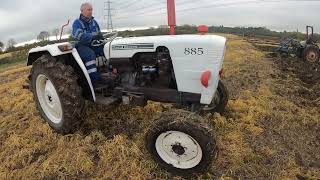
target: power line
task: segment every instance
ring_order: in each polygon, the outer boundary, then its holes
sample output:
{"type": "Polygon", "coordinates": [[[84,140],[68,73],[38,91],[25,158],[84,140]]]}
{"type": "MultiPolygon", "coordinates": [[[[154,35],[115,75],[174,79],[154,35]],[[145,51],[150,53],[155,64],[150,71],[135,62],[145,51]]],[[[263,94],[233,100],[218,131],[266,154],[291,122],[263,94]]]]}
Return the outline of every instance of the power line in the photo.
{"type": "MultiPolygon", "coordinates": [[[[145,10],[150,10],[147,8],[151,8],[150,7],[153,9],[157,8],[153,6],[164,5],[166,6],[167,2],[166,0],[161,0],[163,1],[158,1],[154,2],[151,4],[146,5],[142,7],[139,7],[134,9],[130,9],[130,11],[133,11],[137,13],[137,10],[139,14],[140,12],[138,11],[145,10]]],[[[192,1],[189,0],[181,2],[177,1],[176,6],[188,4],[195,4],[200,3],[198,2],[202,0],[199,0],[196,2],[193,0],[192,1]]],[[[124,10],[120,9],[118,10],[122,11],[124,10]]],[[[223,1],[221,0],[215,0],[218,1],[223,1]]],[[[153,1],[149,1],[147,2],[151,2],[153,1]]],[[[160,8],[162,8],[161,6],[160,8]]]]}
{"type": "MultiPolygon", "coordinates": [[[[193,7],[191,8],[178,9],[176,12],[180,12],[181,13],[189,11],[196,10],[204,9],[214,7],[226,7],[241,4],[251,4],[270,3],[276,3],[283,2],[283,0],[282,1],[278,0],[253,0],[251,1],[232,1],[227,3],[213,4],[208,4],[204,6],[193,7]]],[[[140,12],[132,14],[129,16],[123,16],[115,18],[117,19],[125,19],[130,18],[133,16],[151,15],[155,15],[166,14],[166,12],[156,12],[153,10],[149,9],[149,11],[140,12]]],[[[286,0],[284,1],[291,2],[320,2],[320,0],[286,0]]],[[[161,9],[155,9],[158,10],[165,10],[165,8],[161,9]]],[[[191,2],[190,0],[189,2],[191,2]]]]}
{"type": "MultiPolygon", "coordinates": [[[[167,8],[166,5],[167,2],[163,1],[157,2],[152,4],[146,5],[146,6],[135,9],[130,9],[131,12],[136,12],[132,14],[125,13],[121,15],[123,16],[117,17],[114,19],[121,19],[128,18],[133,16],[146,14],[151,13],[153,14],[155,11],[159,11],[164,10],[167,8]],[[164,7],[160,6],[156,7],[153,7],[157,5],[165,5],[164,7]]],[[[194,0],[190,1],[191,0],[186,0],[188,1],[178,2],[176,5],[176,6],[188,4],[197,4],[202,0],[198,0],[196,3],[194,0]]],[[[223,1],[221,0],[216,0],[215,2],[219,1],[223,1]]]]}
{"type": "Polygon", "coordinates": [[[131,3],[122,3],[125,4],[119,7],[116,8],[118,9],[127,9],[132,6],[137,4],[138,3],[143,1],[141,0],[132,0],[131,3]]]}
{"type": "MultiPolygon", "coordinates": [[[[219,7],[230,6],[240,4],[246,3],[251,4],[271,3],[277,3],[285,1],[283,0],[259,0],[251,0],[246,1],[237,1],[223,4],[210,4],[203,6],[191,8],[187,8],[178,10],[175,12],[184,12],[194,10],[200,9],[204,9],[212,7],[219,7]]],[[[320,2],[320,0],[284,0],[290,2],[307,2],[311,1],[316,2],[320,2]]]]}
{"type": "MultiPolygon", "coordinates": [[[[136,11],[140,12],[139,11],[147,9],[151,7],[151,8],[158,5],[163,5],[167,3],[165,2],[160,2],[162,1],[159,2],[155,2],[151,4],[146,5],[141,7],[139,7],[135,9],[130,9],[130,11],[138,12],[136,11]]],[[[157,7],[156,7],[154,8],[159,8],[157,7]]]]}
{"type": "Polygon", "coordinates": [[[149,11],[145,12],[141,12],[133,14],[132,14],[129,16],[122,16],[114,18],[116,19],[126,19],[131,18],[136,16],[149,15],[164,14],[166,14],[166,12],[160,12],[162,13],[157,12],[157,11],[166,10],[166,8],[162,8],[162,9],[157,8],[157,9],[149,9],[149,11]],[[156,12],[154,11],[156,10],[156,12]],[[152,14],[149,14],[150,13],[152,14]]]}
{"type": "MultiPolygon", "coordinates": [[[[135,13],[131,14],[118,17],[114,18],[117,19],[125,19],[129,18],[133,16],[150,15],[166,14],[164,13],[166,12],[161,12],[159,13],[158,11],[166,10],[166,7],[153,7],[155,8],[150,8],[145,11],[140,11],[134,10],[135,13]]],[[[213,5],[217,5],[217,1],[221,1],[222,0],[217,0],[214,4],[210,4],[213,5]]],[[[184,1],[184,3],[191,3],[191,1],[184,1]]],[[[234,2],[238,2],[240,1],[236,1],[234,2]]],[[[192,1],[193,3],[195,2],[193,1],[192,1]]],[[[178,9],[177,12],[179,11],[178,9]]],[[[206,6],[208,6],[207,4],[206,6]]],[[[194,9],[193,7],[192,9],[194,9]]]]}
{"type": "Polygon", "coordinates": [[[116,1],[114,2],[115,6],[122,6],[128,3],[129,2],[120,2],[116,1]]]}
{"type": "MultiPolygon", "coordinates": [[[[180,2],[182,1],[176,1],[176,6],[188,4],[191,4],[189,3],[194,4],[192,3],[198,4],[202,1],[200,0],[196,1],[192,0],[188,0],[184,1],[180,2]]],[[[222,0],[215,0],[215,2],[220,1],[222,0]]]]}
{"type": "MultiPolygon", "coordinates": [[[[148,9],[148,11],[139,12],[132,14],[129,15],[131,16],[124,16],[114,18],[116,19],[126,19],[133,16],[149,15],[153,15],[166,14],[166,12],[156,12],[159,11],[166,10],[166,7],[160,8],[159,10],[158,6],[155,10],[155,8],[148,9]]],[[[216,2],[215,4],[211,4],[211,6],[213,5],[217,5],[216,2]]],[[[175,11],[177,12],[180,10],[175,11]]],[[[222,2],[221,6],[223,4],[222,2]]],[[[208,6],[207,4],[206,7],[208,6]]],[[[190,8],[193,9],[195,8],[190,8]]],[[[238,2],[237,0],[236,2],[238,2]]]]}

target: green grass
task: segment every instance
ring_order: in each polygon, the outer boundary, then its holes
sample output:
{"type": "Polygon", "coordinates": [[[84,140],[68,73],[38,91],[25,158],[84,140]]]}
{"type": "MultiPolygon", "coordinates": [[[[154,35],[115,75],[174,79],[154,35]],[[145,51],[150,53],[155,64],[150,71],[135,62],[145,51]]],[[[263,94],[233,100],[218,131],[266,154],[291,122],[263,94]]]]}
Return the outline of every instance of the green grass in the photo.
{"type": "Polygon", "coordinates": [[[18,64],[23,63],[26,61],[27,57],[27,51],[25,50],[21,51],[18,51],[10,53],[4,54],[3,53],[0,57],[0,71],[2,71],[10,67],[18,64]]]}

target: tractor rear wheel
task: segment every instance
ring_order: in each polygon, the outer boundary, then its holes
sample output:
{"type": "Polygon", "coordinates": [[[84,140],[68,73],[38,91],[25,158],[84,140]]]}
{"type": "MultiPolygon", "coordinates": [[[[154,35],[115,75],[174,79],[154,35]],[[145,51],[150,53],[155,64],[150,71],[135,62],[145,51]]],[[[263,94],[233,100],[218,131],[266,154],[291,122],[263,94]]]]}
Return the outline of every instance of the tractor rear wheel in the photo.
{"type": "Polygon", "coordinates": [[[200,116],[194,113],[182,110],[172,110],[163,113],[151,126],[148,131],[145,139],[146,147],[154,160],[164,169],[174,174],[188,177],[200,173],[207,171],[211,163],[217,156],[216,140],[213,131],[212,123],[206,121],[200,116]]]}
{"type": "Polygon", "coordinates": [[[77,82],[78,77],[71,66],[68,66],[61,62],[56,60],[56,58],[46,54],[37,59],[33,64],[29,77],[31,89],[33,93],[36,106],[41,116],[53,129],[59,133],[66,134],[77,128],[83,120],[82,114],[84,109],[85,101],[82,95],[82,89],[77,82]]]}
{"type": "Polygon", "coordinates": [[[311,63],[315,63],[315,62],[319,61],[320,54],[319,47],[318,47],[314,45],[307,45],[307,46],[303,51],[303,56],[304,60],[305,60],[311,63]]]}

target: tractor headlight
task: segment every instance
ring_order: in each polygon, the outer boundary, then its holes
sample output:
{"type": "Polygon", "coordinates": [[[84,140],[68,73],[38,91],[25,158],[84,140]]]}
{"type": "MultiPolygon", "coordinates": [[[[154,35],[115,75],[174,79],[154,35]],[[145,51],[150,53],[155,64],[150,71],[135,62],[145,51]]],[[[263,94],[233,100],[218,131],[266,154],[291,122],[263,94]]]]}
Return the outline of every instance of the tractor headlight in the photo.
{"type": "Polygon", "coordinates": [[[72,44],[68,43],[68,44],[59,45],[58,47],[60,51],[65,52],[66,51],[70,51],[74,48],[72,44]]]}

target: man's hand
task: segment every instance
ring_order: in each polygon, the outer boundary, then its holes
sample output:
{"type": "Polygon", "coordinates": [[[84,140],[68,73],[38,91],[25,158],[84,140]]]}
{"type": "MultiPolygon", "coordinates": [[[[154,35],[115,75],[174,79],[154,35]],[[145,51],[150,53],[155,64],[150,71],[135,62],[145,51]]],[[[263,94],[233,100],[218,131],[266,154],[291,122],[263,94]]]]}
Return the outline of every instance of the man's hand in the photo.
{"type": "Polygon", "coordinates": [[[104,38],[102,33],[100,32],[99,31],[98,35],[97,35],[93,38],[96,40],[103,40],[104,38]]]}
{"type": "Polygon", "coordinates": [[[105,41],[101,40],[94,40],[91,42],[91,46],[96,47],[103,46],[105,43],[105,41]]]}

